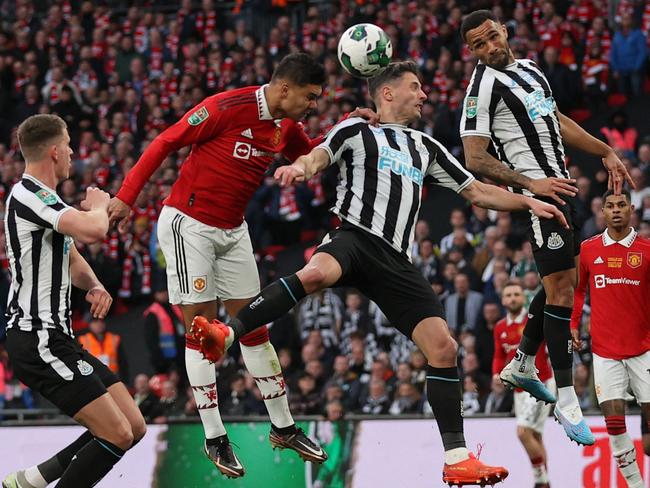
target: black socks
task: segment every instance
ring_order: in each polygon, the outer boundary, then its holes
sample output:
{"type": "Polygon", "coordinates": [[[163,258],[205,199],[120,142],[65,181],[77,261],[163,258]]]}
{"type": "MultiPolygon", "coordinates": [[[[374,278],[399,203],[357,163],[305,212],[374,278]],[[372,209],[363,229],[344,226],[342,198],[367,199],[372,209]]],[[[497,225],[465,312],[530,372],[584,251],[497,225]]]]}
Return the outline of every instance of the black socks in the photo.
{"type": "Polygon", "coordinates": [[[559,388],[573,385],[573,379],[572,370],[573,360],[572,339],[570,331],[570,323],[572,308],[554,305],[546,305],[544,308],[544,335],[546,339],[549,355],[553,369],[557,386],[559,388]]]}
{"type": "Polygon", "coordinates": [[[56,487],[59,488],[91,488],[109,472],[113,467],[124,455],[125,451],[105,440],[97,438],[94,438],[79,450],[73,457],[56,487]]]}
{"type": "Polygon", "coordinates": [[[536,355],[539,348],[544,339],[544,309],[546,301],[546,296],[544,288],[542,286],[531,302],[528,313],[528,319],[524,329],[519,347],[520,351],[527,355],[536,355]]]}
{"type": "Polygon", "coordinates": [[[252,331],[264,325],[277,319],[287,312],[306,295],[304,288],[296,274],[283,278],[265,287],[248,305],[241,309],[236,318],[227,324],[232,327],[235,333],[234,341],[235,340],[252,331]]]}
{"type": "Polygon", "coordinates": [[[427,396],[439,428],[445,451],[466,446],[463,428],[462,397],[459,375],[457,367],[439,368],[427,365],[427,396]]]}

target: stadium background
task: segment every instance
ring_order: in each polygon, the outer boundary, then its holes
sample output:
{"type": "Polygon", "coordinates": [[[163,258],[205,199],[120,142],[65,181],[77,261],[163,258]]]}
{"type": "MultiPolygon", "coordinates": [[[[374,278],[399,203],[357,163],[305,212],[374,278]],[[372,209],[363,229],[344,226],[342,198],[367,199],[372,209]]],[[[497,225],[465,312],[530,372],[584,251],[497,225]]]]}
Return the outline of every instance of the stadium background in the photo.
{"type": "MultiPolygon", "coordinates": [[[[211,1],[99,2],[0,0],[0,202],[4,200],[24,169],[15,138],[15,127],[33,113],[58,113],[69,123],[74,151],[74,174],[58,188],[66,202],[77,205],[87,186],[95,184],[114,194],[125,174],[153,138],[204,97],[218,91],[267,81],[274,65],[285,53],[303,49],[324,62],[328,76],[317,114],[307,117],[304,129],[313,137],[328,130],[344,112],[369,104],[364,83],[344,75],[334,56],[338,35],[355,22],[373,22],[384,28],[393,39],[395,58],[413,58],[420,64],[427,98],[419,128],[438,139],[462,159],[458,127],[463,95],[474,65],[457,32],[464,12],[483,7],[492,8],[507,26],[515,56],[536,59],[549,78],[559,108],[619,151],[636,181],[634,226],[650,237],[650,88],[647,75],[650,32],[650,5],[641,0],[517,1],[296,1],[270,0],[227,2],[211,1]],[[634,26],[624,38],[619,32],[630,17],[634,26]],[[643,42],[625,43],[631,36],[643,42]]],[[[333,290],[307,300],[270,328],[284,367],[293,413],[336,424],[339,436],[354,435],[355,442],[380,424],[356,421],[360,415],[389,415],[397,436],[405,416],[431,415],[422,394],[424,358],[390,327],[375,307],[346,290],[333,290]]],[[[491,380],[491,326],[504,315],[498,300],[500,288],[510,277],[521,280],[530,299],[540,284],[517,217],[469,208],[455,194],[432,187],[424,200],[414,248],[415,262],[449,306],[466,301],[460,321],[449,323],[461,344],[459,360],[464,376],[464,399],[467,416],[509,416],[511,396],[491,380]]],[[[202,437],[195,409],[182,372],[182,357],[162,359],[155,337],[156,322],[143,316],[155,295],[164,299],[164,268],[155,239],[155,220],[188,149],[169,157],[139,197],[127,235],[112,232],[104,243],[80,249],[116,299],[106,327],[121,337],[120,374],[139,400],[147,399],[147,418],[163,430],[151,445],[206,468],[201,455],[178,447],[202,437]]],[[[337,174],[328,172],[306,184],[283,190],[266,179],[248,209],[247,216],[263,283],[296,270],[333,222],[328,215],[337,174]]],[[[13,376],[0,341],[0,446],[9,446],[9,425],[37,423],[44,438],[50,436],[44,425],[65,422],[46,402],[22,386],[13,376]]],[[[219,367],[219,396],[223,416],[250,421],[265,413],[256,387],[241,365],[236,349],[219,367]]],[[[603,231],[598,199],[607,185],[597,160],[568,151],[569,172],[578,180],[578,204],[585,238],[603,231]]],[[[585,486],[617,486],[606,442],[591,450],[575,448],[555,434],[559,427],[548,425],[549,442],[559,459],[598,459],[598,468],[581,482],[585,486]]],[[[521,453],[511,420],[483,420],[471,423],[473,430],[485,428],[486,454],[489,460],[500,460],[503,452],[521,453]]],[[[589,348],[575,356],[577,389],[584,409],[597,413],[590,372],[589,348]]],[[[242,458],[252,474],[255,461],[245,454],[266,435],[266,424],[234,424],[231,438],[241,445],[242,458]]],[[[422,453],[420,477],[438,479],[433,437],[422,453]]],[[[8,277],[3,234],[0,230],[0,301],[6,301],[8,277]]],[[[74,324],[81,335],[88,326],[82,294],[74,297],[74,324]]],[[[173,479],[174,464],[153,457],[151,471],[158,461],[159,481],[173,479]]],[[[298,469],[305,480],[318,479],[288,455],[281,455],[283,469],[298,469]]],[[[355,470],[339,466],[341,484],[347,472],[362,469],[364,458],[350,454],[355,470]]],[[[16,467],[2,450],[1,472],[16,467]]],[[[401,438],[396,437],[378,452],[395,451],[401,438]]],[[[370,447],[357,452],[382,460],[370,447]]],[[[248,475],[234,486],[254,486],[248,475]]],[[[420,430],[436,428],[430,421],[420,421],[420,430]]],[[[522,476],[529,476],[526,459],[522,457],[522,476]]],[[[578,486],[562,478],[554,486],[578,486]]],[[[639,421],[628,418],[628,428],[633,432],[639,421]]],[[[16,460],[23,464],[38,461],[27,457],[16,460]]],[[[287,486],[299,486],[296,473],[287,486]]]]}

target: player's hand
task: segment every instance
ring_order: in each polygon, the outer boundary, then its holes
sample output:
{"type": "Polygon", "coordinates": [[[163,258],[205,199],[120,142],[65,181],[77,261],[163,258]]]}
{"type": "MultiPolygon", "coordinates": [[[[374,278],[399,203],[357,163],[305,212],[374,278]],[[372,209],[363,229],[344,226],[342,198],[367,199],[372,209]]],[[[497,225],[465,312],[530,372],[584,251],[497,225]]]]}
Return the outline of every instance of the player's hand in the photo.
{"type": "Polygon", "coordinates": [[[356,107],[354,111],[349,114],[349,117],[360,117],[366,119],[370,125],[377,125],[380,119],[379,115],[371,109],[367,108],[356,107]]]}
{"type": "Polygon", "coordinates": [[[87,187],[85,199],[80,202],[80,206],[83,210],[87,211],[92,210],[105,210],[109,207],[110,195],[104,191],[98,188],[94,187],[87,187]]]}
{"type": "Polygon", "coordinates": [[[550,219],[555,218],[565,229],[570,229],[567,221],[563,213],[555,206],[530,197],[529,207],[532,212],[537,216],[541,218],[550,219]]]}
{"type": "Polygon", "coordinates": [[[571,329],[572,342],[573,350],[577,352],[581,350],[582,348],[582,341],[580,337],[580,333],[578,329],[571,329]]]}
{"type": "Polygon", "coordinates": [[[305,169],[307,162],[311,160],[309,155],[305,155],[298,158],[293,164],[282,166],[276,169],[274,176],[275,180],[279,182],[280,186],[285,187],[297,182],[301,182],[306,180],[305,169]]]}
{"type": "Polygon", "coordinates": [[[634,190],[636,186],[627,169],[613,149],[601,160],[608,173],[608,189],[613,190],[615,195],[620,195],[624,184],[627,181],[634,190]]]}
{"type": "Polygon", "coordinates": [[[118,231],[123,234],[126,233],[131,210],[130,206],[116,197],[112,197],[108,206],[109,223],[118,222],[118,231]]]}
{"type": "Polygon", "coordinates": [[[535,195],[553,198],[557,202],[562,205],[565,205],[565,201],[558,195],[564,195],[575,196],[577,193],[576,180],[552,177],[539,179],[533,180],[532,179],[527,189],[535,195]]]}
{"type": "Polygon", "coordinates": [[[106,316],[111,306],[113,300],[109,293],[101,286],[96,286],[88,291],[85,297],[86,301],[90,304],[90,313],[93,318],[104,319],[106,316]]]}

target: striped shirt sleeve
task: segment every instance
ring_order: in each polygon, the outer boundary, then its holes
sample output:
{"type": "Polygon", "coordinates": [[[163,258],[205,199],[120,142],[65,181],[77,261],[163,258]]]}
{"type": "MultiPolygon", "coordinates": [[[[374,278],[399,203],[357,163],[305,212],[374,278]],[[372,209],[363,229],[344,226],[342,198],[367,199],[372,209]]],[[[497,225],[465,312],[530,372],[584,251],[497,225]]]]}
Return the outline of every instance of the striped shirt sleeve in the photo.
{"type": "Polygon", "coordinates": [[[71,208],[60,201],[57,195],[44,188],[36,189],[32,191],[21,184],[16,186],[12,192],[10,206],[15,209],[17,216],[33,224],[39,228],[51,228],[58,232],[58,224],[62,215],[71,208]]]}
{"type": "Polygon", "coordinates": [[[460,126],[460,133],[461,137],[476,135],[490,137],[491,133],[491,119],[490,114],[491,92],[491,86],[493,77],[486,73],[487,66],[479,63],[475,69],[466,91],[466,96],[464,100],[460,126]]]}
{"type": "Polygon", "coordinates": [[[426,175],[432,177],[436,184],[450,189],[457,193],[461,192],[475,180],[474,176],[462,166],[460,162],[437,141],[425,135],[423,142],[429,154],[429,164],[426,175]]]}
{"type": "Polygon", "coordinates": [[[335,126],[328,134],[322,143],[315,147],[325,150],[328,154],[330,159],[330,165],[339,160],[344,151],[350,147],[349,140],[360,132],[362,127],[368,123],[360,117],[353,117],[345,120],[335,126]]]}

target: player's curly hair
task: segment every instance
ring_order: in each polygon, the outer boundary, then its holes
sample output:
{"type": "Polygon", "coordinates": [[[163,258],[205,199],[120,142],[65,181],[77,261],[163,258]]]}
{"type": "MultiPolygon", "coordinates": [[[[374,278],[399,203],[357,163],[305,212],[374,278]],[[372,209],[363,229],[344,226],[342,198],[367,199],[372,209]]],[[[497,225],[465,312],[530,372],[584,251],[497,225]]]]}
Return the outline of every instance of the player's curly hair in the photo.
{"type": "Polygon", "coordinates": [[[417,63],[411,60],[405,60],[407,61],[402,61],[390,63],[380,74],[368,80],[368,87],[370,96],[374,101],[378,93],[379,88],[386,84],[390,83],[401,78],[406,73],[413,73],[420,79],[420,72],[417,63]]]}
{"type": "MultiPolygon", "coordinates": [[[[602,197],[602,202],[604,208],[606,201],[609,196],[615,195],[614,191],[610,189],[605,192],[602,197]]],[[[626,199],[628,203],[631,203],[631,195],[629,191],[629,190],[625,189],[625,188],[621,190],[621,195],[623,195],[626,199]]]]}
{"type": "Polygon", "coordinates": [[[467,15],[462,21],[460,31],[463,41],[466,41],[466,35],[468,31],[478,27],[483,24],[487,20],[491,20],[495,22],[499,22],[497,18],[490,10],[476,10],[467,15]]]}
{"type": "Polygon", "coordinates": [[[282,79],[290,81],[299,86],[314,85],[323,85],[325,82],[325,72],[323,66],[307,53],[293,53],[284,57],[275,69],[271,77],[271,81],[282,79]]]}

